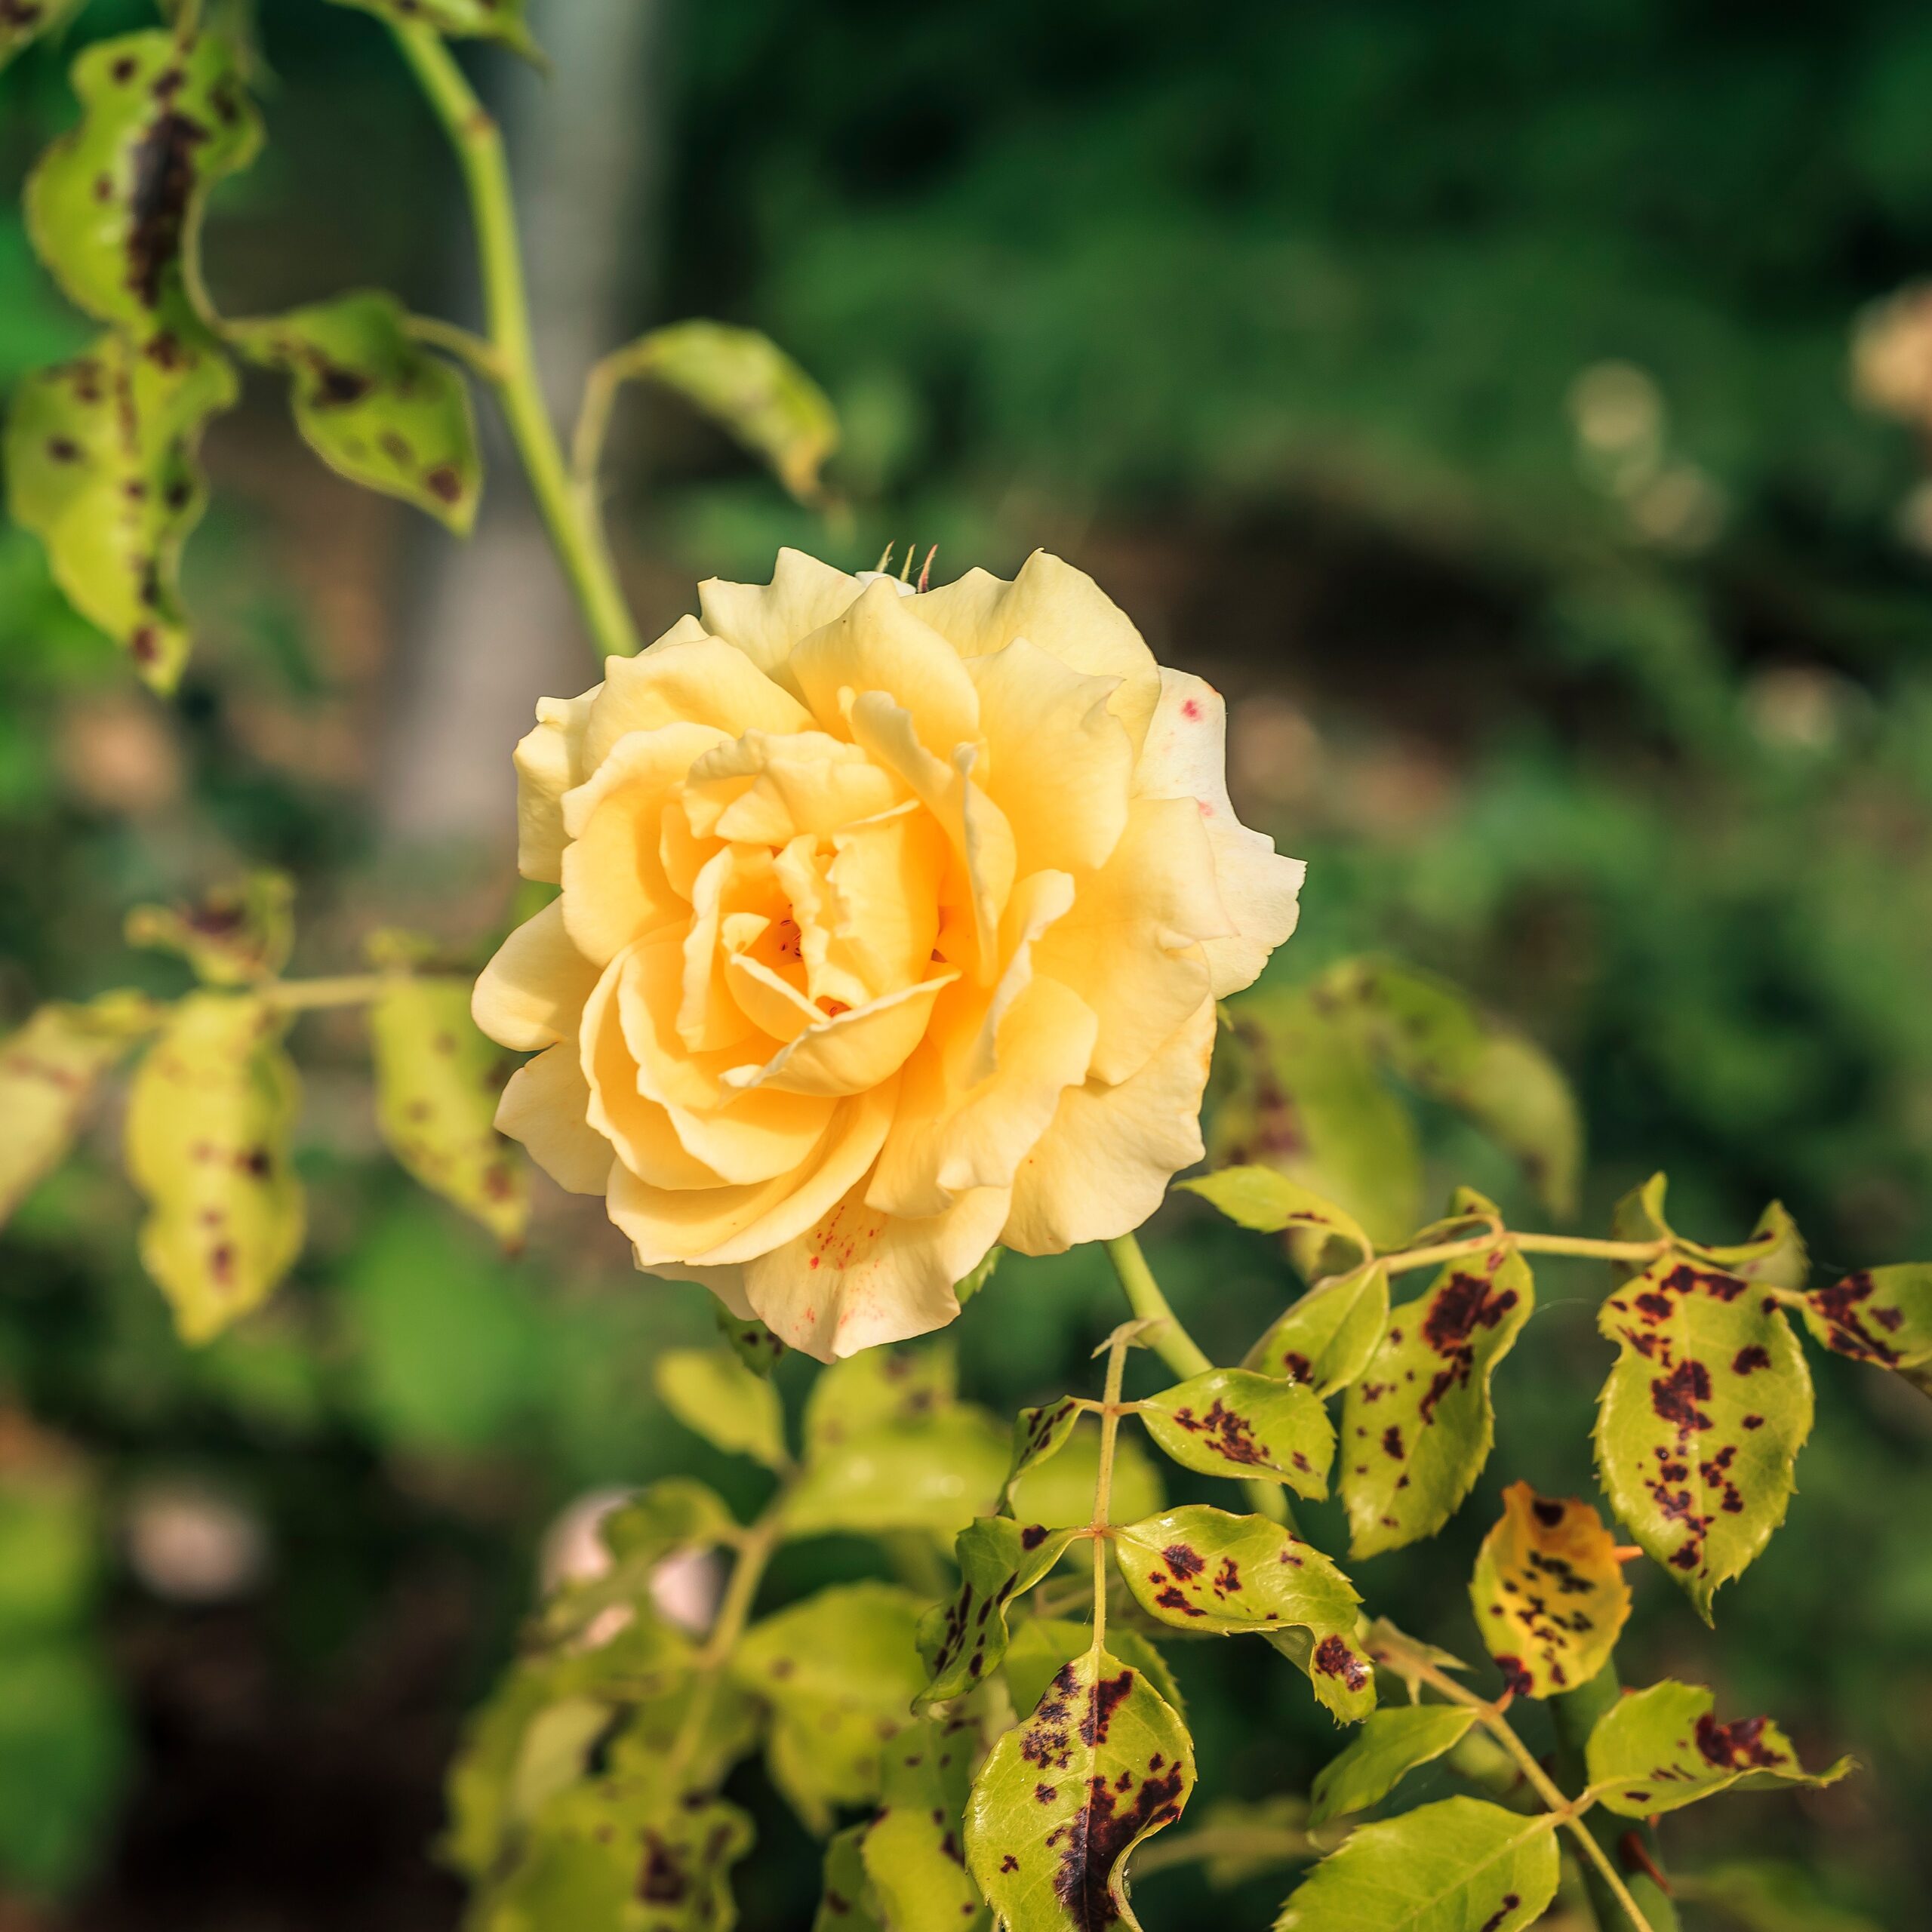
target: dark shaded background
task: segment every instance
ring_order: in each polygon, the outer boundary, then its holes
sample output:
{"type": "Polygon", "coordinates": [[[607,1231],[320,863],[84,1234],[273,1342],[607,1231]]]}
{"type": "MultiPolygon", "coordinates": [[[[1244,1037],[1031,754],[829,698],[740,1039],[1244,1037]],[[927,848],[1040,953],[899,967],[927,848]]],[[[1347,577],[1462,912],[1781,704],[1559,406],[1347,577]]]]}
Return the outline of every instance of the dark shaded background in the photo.
{"type": "MultiPolygon", "coordinates": [[[[698,312],[768,329],[825,383],[845,424],[838,520],[791,508],[728,445],[669,405],[626,406],[612,526],[647,635],[687,608],[697,577],[766,574],[778,542],[869,565],[888,541],[940,543],[940,575],[1052,547],[1095,573],[1170,660],[1229,690],[1237,802],[1311,863],[1302,931],[1275,969],[1290,980],[1371,945],[1451,974],[1548,1044],[1577,1078],[1593,1132],[1585,1221],[1658,1165],[1687,1230],[1732,1238],[1781,1195],[1826,1266],[1932,1254],[1932,527],[1913,437],[1850,400],[1847,340],[1860,306],[1932,266],[1932,19],[1913,5],[1232,0],[1208,13],[1124,0],[893,7],[877,0],[555,0],[532,17],[559,55],[552,95],[486,57],[529,181],[544,340],[561,374],[596,338],[698,312]]],[[[543,1524],[583,1488],[687,1466],[741,1488],[654,1406],[653,1349],[709,1333],[703,1294],[636,1278],[600,1215],[550,1194],[517,1264],[376,1160],[353,1026],[304,1022],[309,1248],[274,1307],[208,1351],[184,1352],[137,1266],[112,1128],[22,1211],[0,1253],[0,1927],[410,1932],[454,1924],[460,1899],[429,1857],[454,1725],[505,1656],[543,1524]]],[[[179,703],[155,703],[51,590],[32,543],[0,531],[0,1017],[115,983],[178,984],[118,940],[125,908],[266,861],[300,878],[303,971],[345,970],[371,927],[402,920],[473,944],[507,916],[508,744],[535,694],[593,675],[500,460],[481,537],[468,551],[319,470],[263,384],[210,438],[217,503],[188,567],[204,635],[179,703]]],[[[1789,1522],[1704,1632],[1661,1577],[1641,1577],[1625,1675],[1715,1680],[1726,1707],[1777,1711],[1809,1756],[1856,1749],[1866,1775],[1807,1798],[1748,1799],[1671,1821],[1672,1860],[1776,1859],[1876,1926],[1919,1926],[1932,1874],[1932,1410],[1880,1377],[1829,1361],[1789,1522]]],[[[264,7],[268,152],[217,199],[210,275],[230,313],[380,282],[449,314],[470,302],[453,170],[374,22],[314,0],[264,7]]],[[[1500,1377],[1500,1444],[1477,1496],[1438,1543],[1359,1567],[1372,1606],[1467,1648],[1466,1566],[1503,1482],[1587,1488],[1595,1278],[1551,1265],[1546,1309],[1500,1377]]],[[[1117,1306],[1094,1260],[1008,1266],[959,1326],[968,1393],[1002,1410],[1071,1385],[1117,1306]]],[[[1296,1678],[1211,1645],[1182,1657],[1209,1796],[1300,1787],[1334,1745],[1296,1678]]],[[[1260,1245],[1178,1214],[1152,1252],[1210,1353],[1235,1355],[1288,1291],[1260,1245]]],[[[0,212],[0,386],[82,338],[0,212]]],[[[741,1888],[750,1928],[808,1924],[811,1847],[749,1773],[762,1846],[741,1888]]],[[[0,77],[0,166],[10,192],[69,112],[58,49],[0,77]]],[[[1431,1118],[1441,1177],[1484,1180],[1531,1214],[1487,1152],[1431,1118]]],[[[1180,1873],[1143,1888],[1150,1924],[1200,1922],[1180,1873]]],[[[1283,1886],[1241,1891],[1227,1922],[1263,1924],[1283,1886]]],[[[95,0],[81,34],[144,22],[139,7],[95,0]]],[[[781,1585],[840,1556],[795,1553],[781,1585]]]]}

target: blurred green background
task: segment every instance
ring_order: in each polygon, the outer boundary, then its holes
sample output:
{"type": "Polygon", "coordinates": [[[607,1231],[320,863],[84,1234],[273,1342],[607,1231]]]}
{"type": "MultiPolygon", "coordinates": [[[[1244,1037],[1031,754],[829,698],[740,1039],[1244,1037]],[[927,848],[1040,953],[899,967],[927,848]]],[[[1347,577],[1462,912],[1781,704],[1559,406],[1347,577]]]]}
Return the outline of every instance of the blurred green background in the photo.
{"type": "MultiPolygon", "coordinates": [[[[831,520],[790,506],[724,441],[672,406],[626,405],[611,517],[647,635],[687,608],[697,577],[765,575],[780,542],[867,566],[888,542],[939,543],[938,577],[1051,547],[1096,574],[1171,661],[1228,691],[1236,802],[1310,865],[1301,931],[1272,970],[1290,981],[1371,946],[1449,974],[1549,1045],[1576,1078],[1592,1129],[1583,1227],[1657,1166],[1687,1232],[1734,1239],[1780,1195],[1827,1267],[1932,1254],[1932,531],[1915,435],[1854,401],[1847,347],[1859,309],[1932,266],[1932,17],[1909,5],[1233,0],[1208,14],[1128,0],[888,7],[877,0],[552,0],[531,12],[557,64],[550,85],[483,58],[528,195],[540,330],[561,393],[594,350],[660,320],[704,313],[768,330],[826,386],[845,426],[831,520]]],[[[377,1158],[353,1027],[317,1016],[297,1034],[313,1232],[294,1282],[235,1335],[190,1355],[138,1268],[111,1118],[0,1241],[0,1927],[384,1932],[453,1925],[460,1898],[429,1856],[455,1724],[506,1655],[543,1524],[583,1490],[686,1467],[740,1482],[655,1406],[653,1351],[710,1334],[707,1297],[635,1277],[601,1214],[550,1192],[515,1263],[377,1158]]],[[[346,970],[368,929],[400,920],[477,946],[508,915],[509,748],[534,697],[595,675],[501,451],[479,536],[467,550],[315,466],[264,385],[210,437],[216,503],[187,568],[202,635],[180,700],[156,703],[52,591],[31,541],[0,531],[0,1023],[48,997],[178,980],[120,944],[125,910],[263,862],[300,880],[302,971],[346,970]]],[[[1816,1358],[1820,1414],[1788,1524],[1704,1632],[1666,1581],[1641,1574],[1624,1675],[1715,1680],[1725,1708],[1777,1712],[1809,1758],[1856,1750],[1863,1777],[1671,1821],[1672,1857],[1786,1860],[1775,1887],[1906,1932],[1932,1884],[1932,1408],[1878,1374],[1816,1358]]],[[[474,306],[453,170],[375,22],[315,0],[260,9],[267,153],[217,197],[207,254],[223,307],[242,314],[372,283],[464,318],[474,306]]],[[[1506,1481],[1588,1492],[1595,1278],[1551,1264],[1546,1309],[1499,1377],[1499,1447],[1475,1497],[1439,1543],[1358,1567],[1372,1607],[1467,1648],[1466,1567],[1506,1481]]],[[[1119,1307],[1098,1256],[1006,1266],[958,1327],[967,1394],[1001,1411],[1075,1386],[1119,1307]]],[[[1301,1789],[1334,1740],[1296,1676],[1202,1645],[1180,1657],[1210,1796],[1301,1789]]],[[[1210,1353],[1235,1356],[1291,1290],[1263,1244],[1177,1211],[1149,1251],[1210,1353]]],[[[8,192],[71,115],[63,65],[85,38],[148,20],[132,0],[94,0],[73,35],[0,75],[0,167],[8,192]]],[[[84,339],[0,208],[0,388],[84,339]]],[[[749,1774],[762,1844],[740,1887],[753,1932],[809,1923],[812,1849],[749,1774]]],[[[1527,1220],[1534,1211],[1483,1148],[1430,1115],[1432,1174],[1490,1183],[1527,1220]]],[[[1176,1872],[1143,1888],[1150,1924],[1202,1922],[1195,1878],[1176,1872]]],[[[1240,1891],[1226,1922],[1264,1924],[1281,1883],[1240,1891]]]]}

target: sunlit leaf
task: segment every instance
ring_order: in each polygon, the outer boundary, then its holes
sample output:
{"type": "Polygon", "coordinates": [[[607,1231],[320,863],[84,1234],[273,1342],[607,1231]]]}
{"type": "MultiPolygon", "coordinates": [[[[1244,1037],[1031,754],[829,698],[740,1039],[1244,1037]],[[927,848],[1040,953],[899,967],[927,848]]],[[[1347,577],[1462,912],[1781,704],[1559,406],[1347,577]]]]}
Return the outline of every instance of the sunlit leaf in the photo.
{"type": "Polygon", "coordinates": [[[478,1031],[470,1013],[472,986],[466,980],[392,976],[369,1009],[379,1124],[386,1143],[410,1175],[479,1221],[508,1250],[519,1247],[529,1213],[527,1172],[493,1123],[505,1070],[502,1051],[478,1031]]]}
{"type": "Polygon", "coordinates": [[[1311,1826],[1366,1809],[1386,1797],[1410,1771],[1442,1755],[1462,1740],[1475,1720],[1474,1711],[1455,1704],[1428,1704],[1381,1708],[1370,1715],[1347,1748],[1317,1774],[1312,1790],[1308,1822],[1311,1826]]]}
{"type": "Polygon", "coordinates": [[[746,1369],[736,1355],[722,1349],[684,1349],[669,1351],[658,1358],[653,1372],[655,1386],[666,1406],[684,1426],[727,1453],[748,1455],[770,1469],[781,1469],[788,1462],[780,1398],[770,1383],[746,1369]]]}
{"type": "Polygon", "coordinates": [[[1789,1214],[1780,1202],[1774,1201],[1765,1209],[1752,1237],[1744,1243],[1727,1247],[1708,1247],[1687,1242],[1679,1243],[1687,1254],[1754,1283],[1792,1290],[1803,1288],[1808,1276],[1809,1261],[1806,1244],[1789,1214]]]}
{"type": "Polygon", "coordinates": [[[1456,1796],[1360,1829],[1311,1872],[1290,1897],[1275,1923],[1275,1932],[1519,1932],[1540,1917],[1556,1892],[1559,1869],[1552,1814],[1521,1814],[1471,1798],[1456,1796]]]}
{"type": "Polygon", "coordinates": [[[91,315],[146,334],[181,312],[184,280],[209,187],[251,162],[261,143],[261,125],[238,71],[234,48],[219,34],[201,33],[184,47],[171,32],[154,29],[100,42],[87,48],[74,63],[71,78],[84,110],[81,124],[48,149],[27,182],[25,208],[33,245],[70,300],[91,315]]]}
{"type": "MultiPolygon", "coordinates": [[[[1089,1411],[1086,1426],[1076,1427],[1061,1453],[1026,1468],[1010,1487],[1008,1512],[1022,1521],[1045,1523],[1051,1527],[1087,1524],[1091,1519],[1099,1463],[1100,1426],[1089,1411]]],[[[1124,1432],[1117,1438],[1110,1495],[1109,1521],[1118,1523],[1152,1513],[1161,1507],[1165,1494],[1160,1470],[1136,1436],[1124,1432]]]]}
{"type": "Polygon", "coordinates": [[[1002,1433],[991,1417],[977,1408],[960,1404],[909,1420],[879,1422],[814,1457],[786,1500],[783,1516],[786,1533],[792,1537],[833,1532],[875,1534],[894,1530],[920,1530],[950,1537],[995,1505],[1007,1458],[1002,1433]]]}
{"type": "Polygon", "coordinates": [[[1534,1302],[1531,1272],[1513,1247],[1502,1244],[1448,1263],[1426,1295],[1392,1309],[1384,1337],[1366,1368],[1346,1392],[1341,1417],[1340,1485],[1349,1515],[1352,1554],[1360,1558],[1404,1546],[1438,1531],[1467,1495],[1490,1454],[1495,1431],[1491,1377],[1528,1318],[1534,1302]]]}
{"type": "Polygon", "coordinates": [[[954,1404],[957,1384],[956,1355],[949,1343],[943,1341],[915,1347],[884,1347],[866,1349],[829,1364],[817,1374],[807,1398],[802,1423],[807,1462],[881,1423],[918,1420],[954,1404]]]}
{"type": "Polygon", "coordinates": [[[525,20],[525,0],[335,0],[337,3],[374,14],[397,25],[425,27],[453,37],[480,37],[497,40],[529,57],[537,57],[525,20]]]}
{"type": "Polygon", "coordinates": [[[1372,1252],[1372,1245],[1352,1215],[1272,1168],[1260,1164],[1228,1167],[1177,1183],[1180,1190],[1197,1194],[1242,1227],[1270,1234],[1300,1228],[1325,1236],[1337,1236],[1353,1244],[1364,1259],[1372,1252]]]}
{"type": "Polygon", "coordinates": [[[863,1861],[862,1841],[870,1825],[861,1823],[835,1834],[826,1844],[823,1864],[821,1898],[813,1923],[812,1932],[888,1932],[878,1913],[863,1861]]]}
{"type": "Polygon", "coordinates": [[[0,69],[36,38],[50,32],[76,12],[86,0],[10,0],[10,5],[0,9],[0,69]]]}
{"type": "Polygon", "coordinates": [[[1053,1459],[1072,1441],[1083,1411],[1079,1402],[1073,1398],[1064,1397],[1044,1404],[1020,1410],[1014,1421],[1008,1471],[1002,1494],[1002,1508],[1009,1507],[1014,1486],[1032,1469],[1053,1459]]]}
{"type": "Polygon", "coordinates": [[[955,1714],[916,1721],[897,1737],[884,1752],[881,1812],[863,1837],[860,1858],[884,1924],[894,1932],[984,1932],[986,1912],[966,1868],[963,1845],[964,1813],[981,1746],[979,1724],[968,1715],[955,1714]]]}
{"type": "Polygon", "coordinates": [[[801,503],[814,503],[821,497],[820,469],[838,441],[838,420],[823,391],[794,361],[761,333],[695,319],[657,329],[608,358],[595,379],[612,385],[626,380],[649,380],[677,394],[708,416],[769,465],[786,489],[801,503]]]}
{"type": "Polygon", "coordinates": [[[133,1042],[158,1024],[162,1010],[131,991],[109,993],[85,1004],[57,1003],[42,1007],[20,1029],[0,1041],[0,1226],[5,1223],[31,1189],[66,1155],[84,1121],[101,1078],[119,1062],[133,1042]]]}
{"type": "Polygon", "coordinates": [[[27,377],[14,391],[4,438],[10,515],[45,543],[54,580],[77,610],[128,650],[142,678],[162,692],[173,689],[189,651],[189,633],[177,583],[180,549],[204,510],[206,494],[195,459],[202,432],[210,417],[231,405],[238,391],[229,365],[201,339],[163,332],[143,345],[111,332],[77,358],[27,377]]]}
{"type": "Polygon", "coordinates": [[[1583,1500],[1544,1498],[1520,1481],[1503,1490],[1504,1514],[1489,1532],[1479,1552],[1470,1587],[1472,1602],[1485,1644],[1511,1689],[1539,1699],[1580,1686],[1597,1675],[1607,1660],[1630,1611],[1630,1592],[1615,1552],[1615,1541],[1592,1506],[1583,1500]]]}
{"type": "Polygon", "coordinates": [[[652,1577],[660,1563],[675,1552],[715,1548],[732,1540],[737,1527],[721,1499],[706,1485],[688,1478],[672,1476],[653,1484],[611,1512],[599,1525],[599,1537],[612,1561],[603,1575],[568,1584],[555,1592],[539,1613],[538,1627],[546,1638],[553,1641],[574,1636],[615,1607],[634,1607],[649,1602],[652,1577]]]}
{"type": "Polygon", "coordinates": [[[1932,1363],[1932,1264],[1906,1263],[1861,1271],[1805,1294],[1799,1306],[1806,1324],[1819,1341],[1839,1354],[1877,1365],[1911,1372],[1932,1363]]]}
{"type": "Polygon", "coordinates": [[[785,1344],[761,1321],[755,1317],[741,1320],[719,1303],[715,1311],[717,1325],[725,1343],[744,1366],[761,1377],[768,1377],[786,1352],[785,1344]]]}
{"type": "Polygon", "coordinates": [[[1008,1608],[1013,1600],[1044,1579],[1064,1553],[1075,1532],[1069,1527],[1051,1531],[1043,1525],[1019,1523],[1003,1516],[984,1516],[968,1525],[958,1536],[955,1551],[962,1580],[951,1603],[934,1605],[922,1617],[917,1634],[931,1679],[918,1695],[918,1708],[963,1695],[986,1679],[999,1663],[1008,1643],[1008,1608]]]}
{"type": "MultiPolygon", "coordinates": [[[[1051,1681],[1065,1666],[1092,1647],[1092,1626],[1072,1619],[1032,1617],[1022,1622],[1011,1633],[1001,1668],[1016,1709],[1031,1710],[1040,1702],[1051,1681]]],[[[1120,1660],[1141,1672],[1154,1689],[1184,1721],[1186,1706],[1168,1660],[1149,1638],[1130,1625],[1116,1622],[1107,1630],[1107,1644],[1120,1660]]]]}
{"type": "Polygon", "coordinates": [[[1451,1673],[1467,1672],[1469,1666],[1463,1660],[1440,1647],[1412,1638],[1383,1617],[1373,1620],[1367,1633],[1367,1648],[1377,1664],[1396,1676],[1407,1687],[1412,1700],[1420,1696],[1423,1666],[1451,1673]]]}
{"type": "Polygon", "coordinates": [[[240,986],[278,974],[286,964],[294,943],[294,884],[285,873],[257,869],[232,884],[212,889],[196,904],[177,906],[144,905],[131,909],[125,923],[125,936],[129,945],[174,953],[186,961],[205,984],[240,986]]]}
{"type": "Polygon", "coordinates": [[[1665,1813],[1732,1788],[1746,1790],[1832,1783],[1851,1770],[1853,1761],[1845,1757],[1815,1775],[1804,1771],[1784,1733],[1768,1719],[1760,1716],[1719,1724],[1712,1715],[1714,1699],[1709,1689],[1667,1680],[1620,1698],[1596,1724],[1588,1740],[1586,1754],[1588,1780],[1604,1808],[1629,1817],[1665,1813]]]}
{"type": "Polygon", "coordinates": [[[864,1802],[877,1797],[880,1788],[881,1749],[906,1723],[913,1700],[926,1683],[915,1637],[922,1602],[910,1592],[879,1582],[832,1586],[761,1621],[746,1634],[728,1666],[738,1682],[771,1705],[774,1717],[767,1750],[773,1779],[810,1829],[827,1830],[833,1805],[864,1802]]]}
{"type": "Polygon", "coordinates": [[[1749,1564],[1783,1519],[1795,1482],[1795,1459],[1810,1429],[1814,1408],[1810,1380],[1801,1350],[1772,1295],[1741,1278],[1667,1255],[1608,1297],[1598,1311],[1601,1331],[1619,1344],[1619,1356],[1601,1395],[1595,1438],[1600,1476],[1616,1512],[1645,1551],[1678,1580],[1707,1622],[1715,1591],[1749,1564]]]}
{"type": "Polygon", "coordinates": [[[132,1084],[125,1128],[128,1173],[149,1205],[140,1239],[142,1263],[167,1294],[184,1339],[204,1341],[266,1300],[298,1255],[304,1229],[303,1196],[291,1166],[290,1140],[300,1100],[297,1075],[281,1042],[286,1022],[258,998],[242,995],[205,991],[189,995],[177,1006],[140,1065],[132,1084]]]}
{"type": "Polygon", "coordinates": [[[481,471],[469,389],[458,371],[426,351],[408,334],[401,304],[386,293],[361,291],[271,318],[228,324],[224,335],[245,356],[290,376],[294,416],[302,436],[326,463],[352,482],[409,501],[460,534],[471,528],[479,501],[481,471]]]}
{"type": "Polygon", "coordinates": [[[1090,1650],[1060,1670],[1029,1717],[1001,1737],[975,1781],[967,1815],[966,1850],[972,1873],[1001,1924],[1014,1932],[1088,1932],[1121,1919],[1136,1925],[1127,1895],[1127,1862],[1134,1847],[1179,1818],[1195,1782],[1192,1746],[1181,1721],[1140,1673],[1103,1650],[1090,1650]]]}
{"type": "Polygon", "coordinates": [[[1145,1400],[1138,1414],[1157,1444],[1175,1461],[1202,1473],[1232,1477],[1265,1477],[1282,1482],[1303,1497],[1318,1499],[1327,1495],[1327,1475],[1336,1442],[1334,1427],[1318,1396],[1309,1386],[1239,1369],[1217,1368],[1145,1400]]]}
{"type": "Polygon", "coordinates": [[[1381,1342],[1388,1321],[1389,1291],[1386,1269],[1377,1262],[1317,1283],[1287,1310],[1251,1349],[1243,1365],[1249,1369],[1307,1383],[1321,1398],[1346,1387],[1362,1374],[1381,1342]]]}
{"type": "Polygon", "coordinates": [[[1120,1527],[1112,1545],[1122,1574],[1141,1607],[1160,1622],[1198,1634],[1257,1633],[1287,1641],[1277,1645],[1309,1675],[1318,1699],[1338,1718],[1352,1721],[1374,1706],[1373,1670],[1353,1638],[1360,1601],[1352,1586],[1325,1555],[1265,1518],[1189,1505],[1120,1527]]]}
{"type": "Polygon", "coordinates": [[[725,1677],[712,1681],[704,1673],[687,1668],[674,1685],[659,1695],[627,1697],[619,1706],[623,1721],[603,1748],[611,1774],[643,1783],[655,1780],[672,1791],[712,1791],[721,1785],[734,1766],[755,1748],[763,1728],[764,1713],[757,1699],[725,1677]]]}

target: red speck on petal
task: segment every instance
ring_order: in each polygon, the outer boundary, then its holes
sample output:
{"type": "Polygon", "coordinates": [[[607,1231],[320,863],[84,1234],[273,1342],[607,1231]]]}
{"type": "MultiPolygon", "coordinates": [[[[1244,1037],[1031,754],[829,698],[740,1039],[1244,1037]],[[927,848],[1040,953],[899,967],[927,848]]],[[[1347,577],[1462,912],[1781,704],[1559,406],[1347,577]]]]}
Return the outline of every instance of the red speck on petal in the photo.
{"type": "Polygon", "coordinates": [[[816,1255],[809,1257],[809,1266],[815,1270],[820,1266],[820,1257],[816,1255]]]}
{"type": "Polygon", "coordinates": [[[1181,708],[1183,716],[1191,721],[1198,721],[1201,714],[1198,702],[1191,697],[1185,700],[1181,708]]]}

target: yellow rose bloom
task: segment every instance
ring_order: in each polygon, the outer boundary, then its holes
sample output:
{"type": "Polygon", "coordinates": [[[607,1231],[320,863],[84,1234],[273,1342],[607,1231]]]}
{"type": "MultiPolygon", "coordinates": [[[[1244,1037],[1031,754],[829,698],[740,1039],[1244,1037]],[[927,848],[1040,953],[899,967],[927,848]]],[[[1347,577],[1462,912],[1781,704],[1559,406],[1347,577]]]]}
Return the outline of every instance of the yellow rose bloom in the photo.
{"type": "Polygon", "coordinates": [[[1294,925],[1303,866],[1235,820],[1225,787],[1223,701],[1203,680],[1159,667],[1131,622],[1084,574],[1037,552],[1010,584],[979,570],[928,592],[782,551],[769,586],[707,582],[691,617],[577,699],[544,701],[518,749],[520,869],[561,894],[510,937],[477,983],[475,1017],[503,1045],[535,1052],[504,1091],[497,1124],[567,1189],[601,1195],[645,1272],[705,1283],[732,1309],[823,1360],[934,1330],[958,1312],[953,1287],[997,1242],[1035,1255],[1131,1231],[1152,1214],[1174,1173],[1201,1158],[1198,1118],[1220,997],[1248,985],[1294,925]]]}

